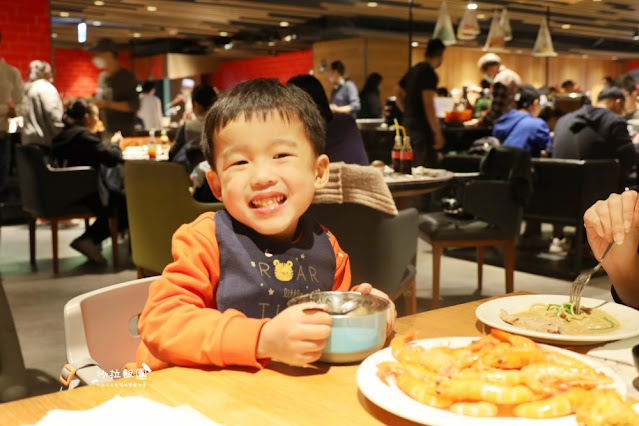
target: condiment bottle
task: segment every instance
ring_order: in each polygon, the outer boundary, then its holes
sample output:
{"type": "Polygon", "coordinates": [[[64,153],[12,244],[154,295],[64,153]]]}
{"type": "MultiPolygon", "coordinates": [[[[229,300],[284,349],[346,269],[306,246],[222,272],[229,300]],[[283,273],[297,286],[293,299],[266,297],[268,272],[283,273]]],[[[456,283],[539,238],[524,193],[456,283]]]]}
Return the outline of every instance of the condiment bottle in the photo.
{"type": "Polygon", "coordinates": [[[149,141],[148,150],[149,158],[153,159],[156,158],[157,146],[155,137],[155,133],[154,129],[153,129],[149,131],[149,141]]]}
{"type": "Polygon", "coordinates": [[[394,143],[391,154],[392,161],[391,166],[395,172],[400,172],[400,154],[402,150],[403,146],[402,142],[402,138],[399,134],[395,136],[394,143]]]}
{"type": "Polygon", "coordinates": [[[407,134],[403,139],[403,143],[402,148],[400,154],[400,161],[399,172],[403,174],[412,174],[413,151],[410,142],[410,138],[407,134]]]}

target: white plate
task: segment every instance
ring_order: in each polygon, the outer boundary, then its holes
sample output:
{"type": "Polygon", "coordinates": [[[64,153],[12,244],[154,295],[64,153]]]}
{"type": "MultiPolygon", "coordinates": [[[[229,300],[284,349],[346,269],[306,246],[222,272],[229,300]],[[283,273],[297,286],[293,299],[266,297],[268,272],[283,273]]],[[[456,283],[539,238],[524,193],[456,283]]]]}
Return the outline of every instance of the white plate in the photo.
{"type": "MultiPolygon", "coordinates": [[[[393,380],[389,381],[390,385],[384,384],[376,375],[378,364],[385,361],[395,361],[390,348],[385,348],[371,355],[362,362],[358,369],[357,376],[358,385],[362,393],[371,401],[382,408],[401,417],[422,424],[437,425],[447,425],[499,426],[503,425],[532,426],[575,426],[576,422],[574,415],[544,420],[509,417],[477,418],[459,415],[446,410],[430,407],[415,400],[405,394],[395,386],[393,380]]],[[[613,370],[591,358],[566,350],[550,346],[542,345],[547,350],[556,351],[592,366],[598,371],[611,377],[614,381],[611,387],[618,391],[622,397],[626,398],[626,389],[622,380],[613,370]]],[[[478,338],[464,337],[455,337],[451,338],[438,338],[419,340],[414,342],[426,348],[445,345],[452,347],[464,346],[478,338]]]]}
{"type": "Polygon", "coordinates": [[[476,310],[475,314],[480,321],[489,326],[517,334],[527,336],[537,341],[555,344],[559,343],[575,345],[584,345],[619,340],[639,335],[639,311],[613,302],[590,298],[582,298],[581,305],[585,307],[596,307],[615,317],[620,322],[620,328],[610,333],[591,335],[566,335],[549,333],[530,330],[508,324],[500,318],[500,313],[503,308],[510,314],[515,314],[529,309],[533,303],[558,304],[568,303],[568,296],[562,295],[519,295],[499,298],[482,303],[476,310]]]}

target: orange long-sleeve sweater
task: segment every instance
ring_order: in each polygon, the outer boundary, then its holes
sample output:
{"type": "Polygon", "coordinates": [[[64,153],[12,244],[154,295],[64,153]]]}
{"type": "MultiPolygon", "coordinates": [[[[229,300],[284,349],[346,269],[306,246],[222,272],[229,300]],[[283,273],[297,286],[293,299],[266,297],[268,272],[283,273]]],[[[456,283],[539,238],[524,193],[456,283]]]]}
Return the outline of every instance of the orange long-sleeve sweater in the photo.
{"type": "MultiPolygon", "coordinates": [[[[174,234],[172,244],[173,262],[166,267],[161,277],[150,286],[149,297],[139,320],[139,330],[142,341],[137,353],[136,362],[139,367],[145,362],[153,371],[174,365],[185,366],[223,366],[236,365],[262,368],[269,360],[256,359],[256,350],[261,328],[269,319],[248,318],[241,312],[231,308],[221,312],[217,309],[216,292],[220,277],[220,254],[216,233],[214,213],[205,213],[189,224],[181,226],[174,234]]],[[[350,262],[347,254],[342,251],[333,235],[328,231],[330,243],[334,250],[336,262],[333,290],[348,291],[351,284],[350,262]]]]}

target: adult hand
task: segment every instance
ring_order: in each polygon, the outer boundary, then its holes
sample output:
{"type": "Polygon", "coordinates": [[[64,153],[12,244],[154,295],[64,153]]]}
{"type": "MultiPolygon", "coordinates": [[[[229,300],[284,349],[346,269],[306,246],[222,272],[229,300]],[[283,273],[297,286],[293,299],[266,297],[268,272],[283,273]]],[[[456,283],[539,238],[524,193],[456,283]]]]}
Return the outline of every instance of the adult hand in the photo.
{"type": "Polygon", "coordinates": [[[328,305],[309,302],[291,306],[281,312],[263,326],[259,337],[256,355],[258,359],[267,358],[293,365],[306,365],[319,359],[325,345],[325,341],[331,334],[331,316],[327,313],[328,305]]]}
{"type": "Polygon", "coordinates": [[[108,108],[108,101],[100,99],[98,99],[94,101],[94,103],[97,107],[101,109],[102,108],[108,108]]]}
{"type": "Polygon", "coordinates": [[[631,238],[636,241],[639,239],[639,194],[634,191],[626,191],[621,194],[612,194],[605,200],[598,201],[585,212],[584,217],[584,223],[587,233],[588,241],[595,257],[599,260],[610,242],[614,241],[618,244],[622,244],[626,238],[631,238]]]}
{"type": "Polygon", "coordinates": [[[337,112],[337,107],[338,109],[337,105],[331,103],[329,106],[332,112],[337,112]]]}
{"type": "Polygon", "coordinates": [[[357,291],[365,295],[370,294],[388,300],[390,304],[390,306],[387,312],[386,331],[387,336],[392,332],[394,324],[397,314],[395,306],[393,302],[386,293],[374,288],[370,283],[363,283],[357,286],[356,291],[357,291]]]}
{"type": "Polygon", "coordinates": [[[441,131],[438,131],[434,133],[434,143],[433,147],[437,150],[440,150],[444,148],[445,144],[445,140],[441,131]]]}

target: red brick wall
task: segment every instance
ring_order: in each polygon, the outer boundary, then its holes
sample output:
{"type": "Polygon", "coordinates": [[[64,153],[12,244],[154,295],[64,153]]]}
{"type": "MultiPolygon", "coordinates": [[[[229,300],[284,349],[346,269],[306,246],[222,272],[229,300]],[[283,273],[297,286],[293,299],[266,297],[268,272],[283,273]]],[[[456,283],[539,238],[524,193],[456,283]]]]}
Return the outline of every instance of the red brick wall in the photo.
{"type": "MultiPolygon", "coordinates": [[[[97,86],[97,80],[101,70],[95,67],[92,62],[92,54],[83,49],[70,49],[54,48],[55,68],[55,85],[63,99],[70,97],[87,97],[91,96],[96,92],[97,86]]],[[[127,68],[131,69],[131,56],[130,52],[120,52],[118,57],[121,65],[127,68]]]]}
{"type": "Polygon", "coordinates": [[[297,52],[280,54],[275,56],[270,56],[241,60],[222,62],[218,71],[212,73],[212,83],[218,90],[225,90],[239,83],[250,79],[263,77],[272,78],[277,78],[284,83],[293,76],[300,74],[307,74],[313,67],[311,50],[297,52]]]}
{"type": "Polygon", "coordinates": [[[28,65],[31,60],[39,59],[51,62],[50,26],[49,15],[49,0],[31,0],[27,1],[9,0],[0,0],[0,31],[2,31],[2,42],[0,46],[0,57],[4,57],[7,63],[17,67],[21,72],[26,81],[28,65]]]}

